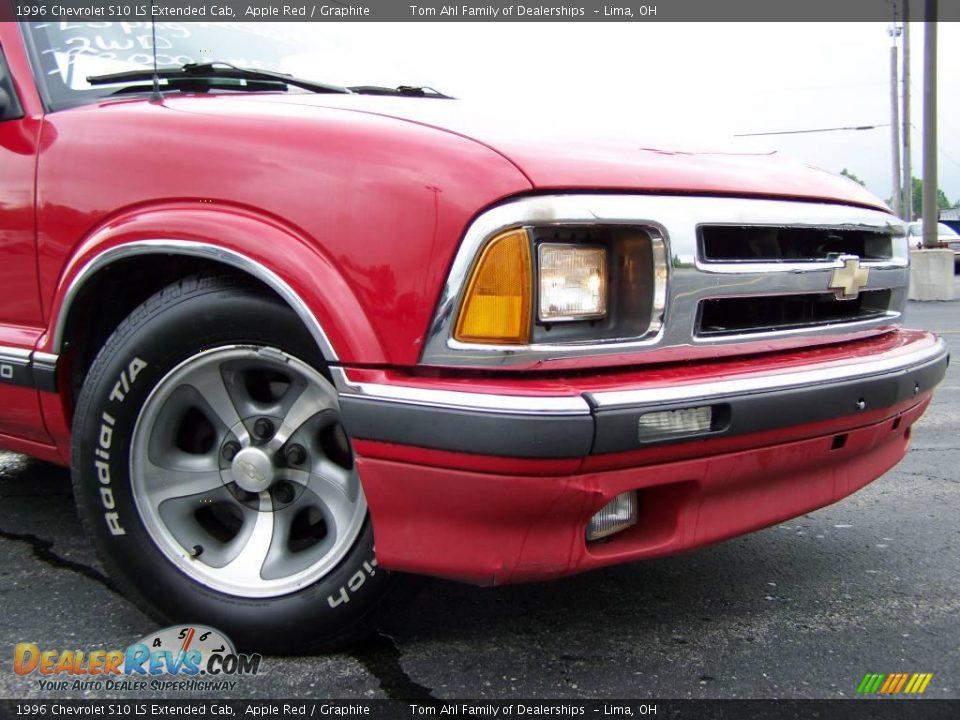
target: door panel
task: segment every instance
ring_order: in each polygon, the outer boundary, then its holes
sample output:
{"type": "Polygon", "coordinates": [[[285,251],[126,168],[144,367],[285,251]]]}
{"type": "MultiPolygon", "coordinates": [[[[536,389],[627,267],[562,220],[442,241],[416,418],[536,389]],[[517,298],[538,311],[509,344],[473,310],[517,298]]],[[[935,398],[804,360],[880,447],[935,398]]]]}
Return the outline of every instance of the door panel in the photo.
{"type": "Polygon", "coordinates": [[[0,88],[13,103],[7,102],[7,119],[0,119],[0,434],[43,442],[49,442],[41,417],[37,392],[34,388],[28,361],[36,340],[42,331],[43,320],[38,288],[34,205],[35,198],[34,179],[37,153],[42,125],[42,116],[23,116],[15,90],[8,74],[7,63],[0,45],[0,88]]]}

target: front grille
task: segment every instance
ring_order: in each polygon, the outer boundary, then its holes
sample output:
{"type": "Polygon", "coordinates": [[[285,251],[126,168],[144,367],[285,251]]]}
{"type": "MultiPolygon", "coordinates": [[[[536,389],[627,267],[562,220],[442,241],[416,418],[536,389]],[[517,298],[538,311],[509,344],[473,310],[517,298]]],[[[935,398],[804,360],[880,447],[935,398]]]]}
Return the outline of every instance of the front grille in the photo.
{"type": "Polygon", "coordinates": [[[889,312],[892,294],[890,290],[862,291],[856,299],[839,301],[833,293],[777,296],[735,297],[703,300],[700,304],[697,323],[697,335],[710,337],[770,331],[778,331],[836,323],[845,323],[881,317],[889,312]]]}
{"type": "Polygon", "coordinates": [[[858,229],[835,229],[819,227],[794,227],[715,225],[700,226],[699,241],[702,262],[802,262],[831,260],[839,255],[855,255],[862,260],[884,260],[892,257],[892,239],[888,233],[858,229]]]}
{"type": "Polygon", "coordinates": [[[475,219],[462,240],[430,326],[421,358],[424,365],[512,370],[583,369],[598,364],[680,362],[788,350],[887,332],[900,325],[909,285],[909,255],[904,223],[887,211],[823,202],[726,197],[571,192],[523,196],[489,209],[475,219]],[[494,234],[521,226],[539,241],[606,242],[609,249],[607,317],[576,323],[535,323],[529,345],[502,347],[460,343],[453,336],[453,323],[477,255],[494,234]],[[616,262],[617,237],[636,239],[635,262],[616,262]],[[860,291],[854,300],[837,300],[836,290],[860,291]],[[612,322],[614,314],[642,319],[640,323],[612,322]]]}

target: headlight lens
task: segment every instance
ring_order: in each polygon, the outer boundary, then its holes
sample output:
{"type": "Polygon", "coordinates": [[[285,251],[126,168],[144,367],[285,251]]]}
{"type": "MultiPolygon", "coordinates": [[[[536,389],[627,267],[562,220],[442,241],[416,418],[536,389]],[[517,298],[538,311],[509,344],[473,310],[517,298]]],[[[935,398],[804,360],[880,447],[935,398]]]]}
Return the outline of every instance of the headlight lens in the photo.
{"type": "Polygon", "coordinates": [[[607,311],[607,248],[556,243],[542,243],[538,247],[539,269],[539,320],[546,322],[572,321],[603,317],[607,311]]]}

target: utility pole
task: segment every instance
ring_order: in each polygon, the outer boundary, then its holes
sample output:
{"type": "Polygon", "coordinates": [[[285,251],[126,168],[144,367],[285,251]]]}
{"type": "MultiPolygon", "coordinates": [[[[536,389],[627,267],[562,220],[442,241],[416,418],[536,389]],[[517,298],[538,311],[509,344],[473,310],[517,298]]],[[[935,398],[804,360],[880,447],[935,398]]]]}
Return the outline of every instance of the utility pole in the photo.
{"type": "Polygon", "coordinates": [[[900,136],[898,81],[898,60],[897,37],[901,34],[901,29],[896,22],[896,7],[894,4],[894,22],[887,30],[892,39],[890,51],[891,91],[891,148],[892,170],[892,190],[891,195],[894,214],[899,217],[903,216],[901,208],[902,193],[901,180],[900,136]]]}
{"type": "Polygon", "coordinates": [[[937,0],[925,0],[923,17],[924,27],[923,126],[922,152],[923,160],[923,189],[922,218],[923,238],[922,249],[911,251],[911,273],[909,297],[915,300],[940,300],[949,301],[954,299],[954,253],[950,248],[936,249],[938,239],[937,226],[938,222],[937,141],[937,0]]]}
{"type": "Polygon", "coordinates": [[[924,20],[925,36],[924,48],[923,135],[923,247],[932,247],[937,244],[937,227],[938,217],[937,192],[937,0],[925,0],[925,16],[924,20]]]}
{"type": "Polygon", "coordinates": [[[910,49],[909,0],[903,0],[903,30],[902,61],[903,65],[902,76],[902,101],[903,105],[902,116],[902,142],[903,146],[902,161],[903,178],[902,183],[903,200],[902,204],[903,218],[910,223],[913,219],[913,201],[911,157],[910,90],[910,49]]]}

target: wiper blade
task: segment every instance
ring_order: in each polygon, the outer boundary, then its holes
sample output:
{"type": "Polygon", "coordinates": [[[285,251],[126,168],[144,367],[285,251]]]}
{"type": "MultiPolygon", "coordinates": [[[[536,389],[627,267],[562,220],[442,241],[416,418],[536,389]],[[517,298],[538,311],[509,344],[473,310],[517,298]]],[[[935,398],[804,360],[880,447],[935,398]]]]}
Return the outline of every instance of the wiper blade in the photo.
{"type": "Polygon", "coordinates": [[[158,78],[168,80],[195,80],[203,78],[227,78],[232,79],[270,81],[307,90],[316,93],[330,93],[347,94],[352,93],[349,89],[339,86],[300,79],[286,74],[265,70],[240,68],[229,63],[218,61],[204,63],[190,63],[177,68],[160,68],[155,72],[148,68],[86,77],[87,82],[92,85],[102,85],[151,80],[155,74],[158,78]]]}
{"type": "MultiPolygon", "coordinates": [[[[215,91],[250,92],[274,92],[279,91],[286,92],[288,89],[286,85],[276,81],[245,80],[241,81],[228,78],[185,78],[168,79],[169,85],[160,87],[161,92],[173,92],[205,94],[215,91]]],[[[142,84],[133,82],[123,85],[110,93],[111,96],[131,95],[154,91],[152,84],[142,84]]]]}
{"type": "Polygon", "coordinates": [[[368,95],[392,96],[415,97],[442,99],[455,99],[454,97],[445,94],[438,91],[433,88],[424,86],[412,86],[402,85],[394,88],[368,85],[369,86],[352,86],[347,89],[354,93],[368,95]]]}

